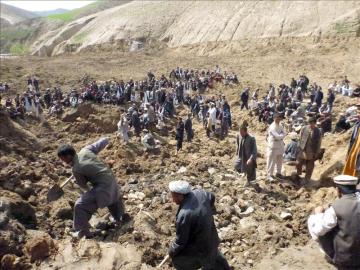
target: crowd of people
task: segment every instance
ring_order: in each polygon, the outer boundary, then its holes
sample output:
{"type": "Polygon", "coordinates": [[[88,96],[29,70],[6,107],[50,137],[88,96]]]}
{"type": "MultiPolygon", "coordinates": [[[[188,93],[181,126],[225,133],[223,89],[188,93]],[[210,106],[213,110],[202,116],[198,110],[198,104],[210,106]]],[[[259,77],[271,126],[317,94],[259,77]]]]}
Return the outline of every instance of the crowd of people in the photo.
{"type": "MultiPolygon", "coordinates": [[[[27,114],[34,114],[39,117],[46,109],[50,115],[60,115],[65,107],[74,107],[86,101],[102,104],[125,105],[120,107],[121,116],[118,125],[118,135],[125,144],[129,142],[131,129],[146,151],[152,151],[160,145],[152,133],[155,129],[162,133],[169,132],[165,125],[175,122],[176,153],[181,151],[184,139],[191,142],[195,135],[192,120],[197,119],[203,126],[208,137],[217,136],[223,139],[233,125],[230,106],[224,94],[212,96],[204,94],[206,89],[214,87],[214,82],[222,82],[225,86],[238,83],[238,77],[233,73],[222,72],[217,65],[213,71],[184,69],[179,67],[171,71],[168,77],[161,75],[158,79],[150,70],[143,81],[110,81],[99,83],[93,80],[84,83],[80,92],[74,89],[65,94],[58,86],[41,93],[38,80],[32,76],[27,82],[28,88],[24,94],[5,101],[5,106],[12,118],[23,117],[27,114]],[[186,120],[176,115],[178,106],[188,107],[186,120]]],[[[271,83],[266,94],[262,99],[258,88],[251,94],[251,89],[247,87],[239,94],[240,109],[249,111],[252,116],[267,124],[266,141],[266,174],[269,182],[283,179],[283,162],[292,162],[296,167],[296,173],[299,180],[305,166],[303,182],[310,182],[313,173],[316,160],[321,160],[325,150],[321,145],[324,134],[332,131],[333,105],[337,95],[356,96],[358,91],[351,88],[346,76],[340,84],[336,82],[328,87],[326,95],[317,83],[311,83],[307,75],[301,75],[298,80],[292,79],[290,85],[282,84],[276,89],[271,83]],[[286,146],[285,139],[288,135],[292,141],[286,146]]],[[[336,131],[346,130],[355,126],[343,175],[334,178],[340,197],[333,206],[316,208],[308,223],[311,236],[318,241],[332,262],[343,267],[360,267],[358,259],[360,255],[359,234],[360,221],[357,217],[360,213],[360,198],[355,187],[359,183],[360,161],[360,112],[360,102],[341,115],[335,127],[336,131]]],[[[170,244],[169,254],[176,269],[195,269],[202,267],[209,269],[231,269],[218,248],[220,242],[217,235],[213,215],[215,195],[202,190],[191,190],[189,183],[182,181],[170,182],[169,187],[173,201],[180,206],[176,220],[176,239],[170,244]],[[206,249],[199,243],[207,243],[206,249]]],[[[111,170],[97,158],[97,154],[108,144],[108,139],[102,139],[78,152],[70,145],[61,145],[58,151],[59,158],[71,166],[77,183],[84,188],[89,181],[93,188],[81,196],[74,205],[74,229],[80,236],[91,237],[89,220],[98,208],[107,207],[116,222],[122,222],[127,218],[121,197],[118,193],[117,182],[111,170]],[[91,172],[86,170],[84,166],[91,167],[91,172]]],[[[246,185],[252,185],[257,179],[256,174],[258,153],[256,139],[248,132],[249,124],[243,120],[236,138],[236,155],[235,170],[245,175],[247,179],[246,185]]]]}
{"type": "MultiPolygon", "coordinates": [[[[259,122],[265,122],[269,125],[266,138],[267,142],[266,158],[267,162],[267,179],[270,181],[283,178],[283,165],[284,161],[296,165],[298,178],[302,175],[304,165],[305,167],[305,176],[303,181],[308,182],[311,178],[316,160],[321,160],[324,154],[325,149],[321,147],[322,139],[325,134],[333,131],[332,118],[333,120],[333,105],[337,95],[345,93],[338,91],[336,82],[328,87],[328,91],[325,99],[321,86],[316,83],[310,84],[309,78],[305,75],[301,75],[297,81],[293,77],[289,85],[282,84],[276,89],[274,85],[270,84],[266,95],[260,100],[258,88],[251,95],[249,87],[245,88],[240,95],[241,106],[241,110],[248,110],[252,116],[256,116],[259,122]],[[284,139],[288,134],[291,139],[290,143],[286,146],[284,139]]],[[[235,165],[235,169],[240,172],[248,174],[248,181],[255,180],[256,157],[256,145],[255,138],[251,139],[247,139],[250,135],[247,134],[247,123],[241,127],[240,131],[244,136],[237,140],[238,150],[238,158],[235,165]]],[[[359,113],[360,105],[359,103],[347,109],[346,114],[340,114],[339,120],[335,126],[335,132],[338,132],[349,129],[359,122],[359,113]]],[[[344,79],[340,85],[348,87],[350,82],[345,75],[344,79]]]]}

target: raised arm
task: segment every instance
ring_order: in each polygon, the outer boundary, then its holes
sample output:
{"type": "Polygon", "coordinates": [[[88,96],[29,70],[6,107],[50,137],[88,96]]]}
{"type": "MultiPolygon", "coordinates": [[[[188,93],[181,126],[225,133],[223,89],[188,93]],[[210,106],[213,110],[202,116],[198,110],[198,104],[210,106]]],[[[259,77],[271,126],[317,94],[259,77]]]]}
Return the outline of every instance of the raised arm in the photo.
{"type": "Polygon", "coordinates": [[[106,137],[100,139],[94,143],[85,147],[86,148],[93,152],[93,153],[97,154],[107,146],[109,142],[109,139],[106,137]]]}

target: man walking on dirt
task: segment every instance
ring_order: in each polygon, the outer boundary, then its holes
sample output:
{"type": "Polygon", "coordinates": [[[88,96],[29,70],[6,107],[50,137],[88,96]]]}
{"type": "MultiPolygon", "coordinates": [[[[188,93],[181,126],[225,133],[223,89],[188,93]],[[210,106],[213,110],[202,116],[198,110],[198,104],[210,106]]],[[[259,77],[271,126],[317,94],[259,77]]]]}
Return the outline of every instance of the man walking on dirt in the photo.
{"type": "Polygon", "coordinates": [[[175,138],[177,142],[176,147],[177,147],[176,156],[178,153],[182,148],[182,146],[184,138],[184,132],[185,128],[184,126],[184,122],[183,122],[181,117],[179,117],[179,121],[176,128],[176,136],[175,138]]]}
{"type": "Polygon", "coordinates": [[[310,181],[314,168],[314,164],[318,157],[320,153],[321,148],[322,134],[320,129],[316,125],[316,118],[312,117],[309,120],[309,125],[303,127],[300,132],[299,149],[297,169],[297,174],[300,176],[302,173],[302,168],[305,163],[305,167],[306,165],[305,181],[310,181]]]}
{"type": "Polygon", "coordinates": [[[229,270],[230,268],[227,261],[220,252],[218,248],[220,242],[213,218],[215,198],[214,194],[205,191],[201,189],[192,190],[188,182],[184,181],[174,181],[169,183],[169,187],[173,201],[179,206],[176,217],[176,239],[170,244],[169,255],[172,259],[174,267],[178,270],[194,270],[199,268],[209,270],[229,270]]]}
{"type": "Polygon", "coordinates": [[[74,221],[73,228],[79,238],[83,237],[90,238],[93,236],[90,230],[90,226],[89,221],[92,215],[96,212],[98,208],[102,208],[107,207],[114,219],[118,222],[122,221],[124,216],[124,208],[116,178],[108,166],[98,159],[97,155],[101,150],[105,148],[108,143],[108,138],[102,138],[94,143],[83,148],[77,153],[71,145],[61,145],[59,148],[57,153],[59,158],[64,162],[72,167],[72,172],[78,185],[84,189],[88,189],[87,183],[89,182],[93,188],[81,195],[79,199],[76,202],[74,208],[74,221]]]}
{"type": "Polygon", "coordinates": [[[256,179],[256,169],[257,165],[256,161],[257,155],[257,147],[255,138],[248,134],[247,125],[243,124],[240,128],[240,136],[238,135],[236,140],[237,144],[237,148],[236,152],[237,158],[235,164],[235,170],[241,173],[245,173],[247,176],[248,183],[256,179]]]}
{"type": "Polygon", "coordinates": [[[193,137],[192,120],[191,118],[192,114],[190,113],[189,112],[188,117],[185,122],[184,126],[187,136],[187,141],[190,142],[192,141],[193,137]]]}

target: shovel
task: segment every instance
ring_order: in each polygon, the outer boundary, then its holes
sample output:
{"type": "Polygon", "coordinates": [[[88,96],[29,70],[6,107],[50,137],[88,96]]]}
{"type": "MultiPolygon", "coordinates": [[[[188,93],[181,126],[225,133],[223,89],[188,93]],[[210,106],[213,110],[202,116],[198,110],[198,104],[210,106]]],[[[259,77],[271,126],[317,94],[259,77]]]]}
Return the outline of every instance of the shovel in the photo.
{"type": "Polygon", "coordinates": [[[61,184],[60,185],[56,184],[52,186],[48,192],[47,197],[47,202],[51,202],[59,199],[64,193],[63,189],[62,189],[67,183],[75,177],[73,175],[70,177],[65,181],[61,184]]]}
{"type": "Polygon", "coordinates": [[[167,255],[166,256],[163,260],[157,267],[158,268],[162,268],[162,266],[169,260],[170,256],[168,255],[167,255]]]}

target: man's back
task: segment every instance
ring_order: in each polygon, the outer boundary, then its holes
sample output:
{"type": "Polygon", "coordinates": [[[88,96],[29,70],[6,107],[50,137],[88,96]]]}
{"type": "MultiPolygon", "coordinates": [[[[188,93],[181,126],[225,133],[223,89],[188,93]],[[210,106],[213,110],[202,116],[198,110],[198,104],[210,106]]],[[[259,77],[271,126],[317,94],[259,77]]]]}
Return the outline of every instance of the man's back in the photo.
{"type": "Polygon", "coordinates": [[[80,175],[86,178],[86,180],[90,182],[93,186],[106,185],[111,181],[115,179],[115,178],[110,168],[99,159],[94,151],[93,151],[88,147],[83,147],[80,151],[74,158],[73,172],[75,176],[80,175]]]}
{"type": "Polygon", "coordinates": [[[213,207],[215,199],[214,195],[203,190],[194,190],[187,195],[182,204],[177,215],[177,234],[188,230],[188,236],[186,244],[184,246],[187,252],[194,252],[200,254],[206,254],[218,246],[219,240],[213,218],[213,207]]]}
{"type": "Polygon", "coordinates": [[[337,217],[338,223],[337,231],[334,240],[334,246],[335,252],[334,261],[341,266],[360,266],[360,200],[360,196],[355,194],[350,194],[348,195],[343,195],[343,197],[339,199],[334,202],[333,207],[335,211],[337,217]]]}

